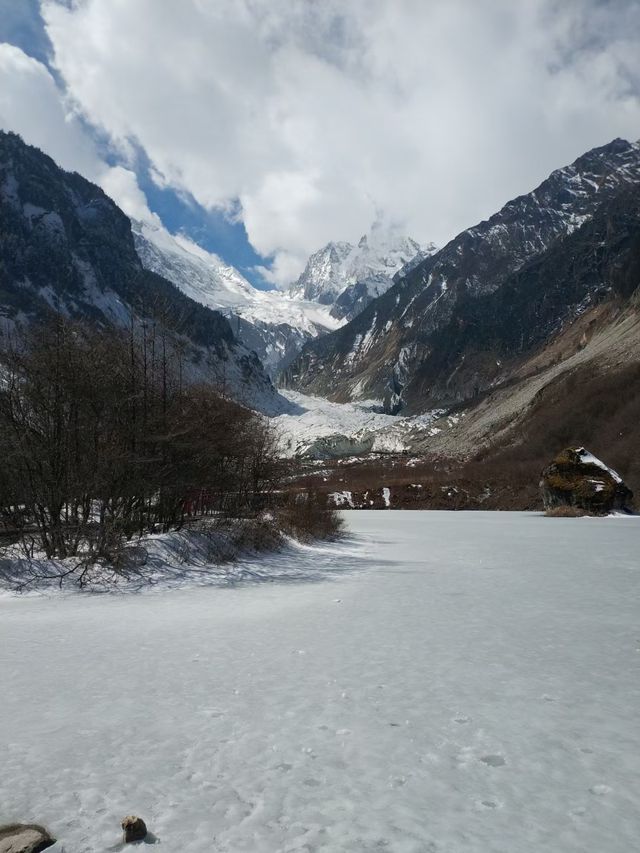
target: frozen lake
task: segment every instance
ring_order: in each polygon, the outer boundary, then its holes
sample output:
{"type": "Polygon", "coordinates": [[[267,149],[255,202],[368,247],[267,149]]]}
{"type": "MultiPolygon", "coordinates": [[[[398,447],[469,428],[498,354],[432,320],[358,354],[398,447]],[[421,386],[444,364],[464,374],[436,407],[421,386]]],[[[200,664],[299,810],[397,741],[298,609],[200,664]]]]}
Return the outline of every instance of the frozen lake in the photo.
{"type": "Polygon", "coordinates": [[[354,512],[347,516],[354,540],[277,558],[281,571],[292,560],[291,580],[229,587],[161,590],[135,595],[0,598],[0,822],[33,820],[48,825],[70,853],[106,850],[119,840],[119,820],[127,813],[141,814],[165,850],[195,853],[274,853],[282,851],[386,851],[390,853],[565,853],[630,853],[640,838],[640,519],[546,519],[532,514],[482,513],[354,512]]]}

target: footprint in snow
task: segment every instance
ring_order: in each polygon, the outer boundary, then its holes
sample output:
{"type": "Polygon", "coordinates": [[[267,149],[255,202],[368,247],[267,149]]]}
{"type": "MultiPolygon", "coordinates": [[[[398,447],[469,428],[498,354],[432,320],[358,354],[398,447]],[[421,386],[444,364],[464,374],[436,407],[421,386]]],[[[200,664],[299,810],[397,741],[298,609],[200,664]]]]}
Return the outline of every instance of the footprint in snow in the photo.
{"type": "Polygon", "coordinates": [[[503,766],[507,763],[505,759],[502,755],[496,754],[488,754],[480,758],[480,761],[488,766],[493,767],[498,767],[503,766]]]}
{"type": "Polygon", "coordinates": [[[598,796],[605,796],[612,792],[612,788],[605,784],[599,784],[593,786],[589,788],[589,792],[593,795],[598,796]]]}

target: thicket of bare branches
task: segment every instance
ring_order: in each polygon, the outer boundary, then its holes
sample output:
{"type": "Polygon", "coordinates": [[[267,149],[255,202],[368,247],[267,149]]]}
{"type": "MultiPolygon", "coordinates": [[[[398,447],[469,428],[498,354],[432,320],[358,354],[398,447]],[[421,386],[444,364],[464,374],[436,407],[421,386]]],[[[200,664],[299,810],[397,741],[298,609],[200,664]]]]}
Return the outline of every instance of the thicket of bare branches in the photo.
{"type": "Polygon", "coordinates": [[[21,537],[26,549],[42,548],[48,557],[116,560],[124,541],[142,533],[179,527],[189,517],[216,514],[234,517],[255,515],[269,503],[283,475],[275,450],[275,436],[266,420],[206,386],[184,385],[180,358],[156,328],[134,327],[128,333],[102,330],[58,319],[14,338],[0,354],[0,517],[6,531],[21,537]]]}

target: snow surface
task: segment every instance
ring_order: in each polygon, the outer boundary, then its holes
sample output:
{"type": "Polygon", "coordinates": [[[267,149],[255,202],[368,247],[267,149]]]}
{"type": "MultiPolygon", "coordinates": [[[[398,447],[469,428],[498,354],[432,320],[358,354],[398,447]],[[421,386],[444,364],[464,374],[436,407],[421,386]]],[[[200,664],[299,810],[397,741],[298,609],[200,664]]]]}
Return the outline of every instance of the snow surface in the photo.
{"type": "Polygon", "coordinates": [[[607,465],[584,448],[578,448],[576,451],[584,464],[590,464],[600,468],[609,474],[616,483],[622,483],[622,479],[617,472],[607,466],[607,465]]]}
{"type": "Polygon", "coordinates": [[[235,268],[226,264],[217,255],[208,252],[182,235],[172,235],[159,224],[133,221],[132,228],[137,251],[144,266],[170,280],[191,298],[210,308],[217,309],[252,303],[255,289],[235,268]]]}
{"type": "Polygon", "coordinates": [[[133,228],[137,250],[145,267],[167,278],[194,300],[214,310],[232,309],[233,313],[250,321],[260,321],[272,325],[287,324],[316,336],[319,327],[325,331],[335,330],[344,323],[330,316],[329,309],[316,303],[303,300],[293,300],[280,291],[262,291],[257,289],[234,268],[182,235],[172,235],[163,228],[149,223],[133,222],[133,228]]]}
{"type": "Polygon", "coordinates": [[[2,662],[0,821],[42,821],[63,841],[67,853],[107,850],[118,842],[120,818],[131,812],[142,815],[164,849],[189,853],[267,853],[369,851],[453,853],[630,853],[639,837],[640,705],[638,611],[640,519],[547,519],[535,514],[483,513],[347,512],[352,540],[271,558],[277,582],[165,590],[136,595],[71,595],[0,598],[0,654],[2,662]]]}

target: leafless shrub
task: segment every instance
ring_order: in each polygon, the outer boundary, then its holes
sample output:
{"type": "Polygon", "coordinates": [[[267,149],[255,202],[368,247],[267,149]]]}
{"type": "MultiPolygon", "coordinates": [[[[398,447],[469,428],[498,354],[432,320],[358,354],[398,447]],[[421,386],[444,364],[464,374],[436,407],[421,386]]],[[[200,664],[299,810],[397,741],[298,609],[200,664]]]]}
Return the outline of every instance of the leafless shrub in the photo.
{"type": "Polygon", "coordinates": [[[234,542],[239,551],[247,551],[256,553],[275,550],[282,544],[283,536],[280,524],[276,520],[276,514],[267,513],[267,517],[263,516],[239,522],[234,538],[234,542]]]}
{"type": "Polygon", "coordinates": [[[581,508],[567,505],[560,505],[562,506],[551,507],[545,511],[545,516],[553,518],[575,518],[588,516],[592,516],[593,514],[581,508]]]}
{"type": "Polygon", "coordinates": [[[211,386],[184,385],[180,356],[171,353],[161,332],[144,324],[125,333],[102,330],[58,319],[13,339],[0,354],[0,455],[0,516],[7,539],[19,537],[27,557],[42,549],[48,558],[78,560],[73,576],[86,578],[85,565],[109,565],[113,571],[129,571],[133,552],[129,540],[149,532],[177,529],[196,517],[256,518],[277,492],[283,469],[277,457],[274,433],[267,420],[222,395],[211,386]]]}
{"type": "Polygon", "coordinates": [[[344,528],[344,523],[339,513],[334,509],[327,507],[326,500],[322,495],[312,491],[306,491],[291,495],[286,504],[277,510],[277,517],[278,527],[285,533],[295,538],[308,541],[314,539],[330,539],[339,537],[342,533],[344,528]]]}

